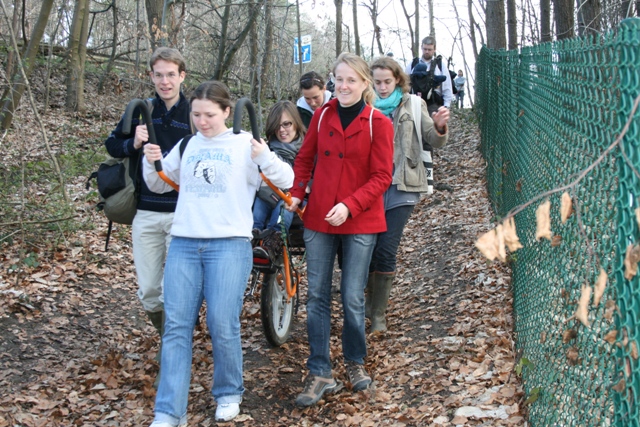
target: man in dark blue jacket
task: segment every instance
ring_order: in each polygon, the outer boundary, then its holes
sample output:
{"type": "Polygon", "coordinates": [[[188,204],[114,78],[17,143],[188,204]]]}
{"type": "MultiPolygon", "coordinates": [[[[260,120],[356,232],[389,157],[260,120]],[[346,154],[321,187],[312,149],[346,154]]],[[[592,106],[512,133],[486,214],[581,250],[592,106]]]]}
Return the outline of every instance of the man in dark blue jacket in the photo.
{"type": "MultiPolygon", "coordinates": [[[[169,193],[159,194],[150,191],[142,178],[141,158],[143,153],[142,147],[149,139],[147,125],[140,122],[140,111],[134,111],[132,123],[133,132],[127,134],[123,132],[122,119],[105,142],[106,149],[112,157],[130,157],[135,176],[132,176],[138,188],[138,197],[137,212],[132,225],[133,256],[138,280],[138,296],[148,317],[161,336],[164,324],[163,291],[162,285],[164,262],[171,238],[170,231],[178,195],[175,191],[169,193]]],[[[157,144],[161,146],[165,155],[185,136],[191,133],[189,110],[189,103],[181,91],[181,85],[186,75],[186,68],[183,56],[175,49],[161,47],[154,52],[150,59],[150,77],[155,86],[156,94],[152,101],[153,108],[152,115],[157,144]]],[[[155,359],[160,362],[160,351],[155,359]]]]}

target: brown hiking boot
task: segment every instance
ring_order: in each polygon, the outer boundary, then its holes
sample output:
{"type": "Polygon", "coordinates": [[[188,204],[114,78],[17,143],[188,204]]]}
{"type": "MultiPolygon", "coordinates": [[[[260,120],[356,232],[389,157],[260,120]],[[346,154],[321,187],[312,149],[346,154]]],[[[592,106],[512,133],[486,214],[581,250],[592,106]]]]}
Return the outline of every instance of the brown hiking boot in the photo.
{"type": "Polygon", "coordinates": [[[338,391],[343,388],[343,383],[332,378],[327,378],[310,374],[305,379],[303,392],[298,395],[295,402],[298,407],[307,407],[316,404],[322,397],[326,393],[333,393],[338,391]]]}
{"type": "Polygon", "coordinates": [[[347,361],[346,366],[346,370],[349,381],[351,383],[353,391],[359,391],[364,390],[368,388],[372,381],[371,377],[368,375],[363,365],[358,364],[352,361],[347,361]]]}

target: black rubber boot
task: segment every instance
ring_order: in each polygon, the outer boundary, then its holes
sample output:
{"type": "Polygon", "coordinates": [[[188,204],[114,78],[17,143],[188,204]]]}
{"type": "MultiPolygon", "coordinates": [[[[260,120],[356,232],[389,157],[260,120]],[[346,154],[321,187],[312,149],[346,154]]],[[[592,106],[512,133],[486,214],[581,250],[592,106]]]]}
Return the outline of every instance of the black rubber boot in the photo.
{"type": "Polygon", "coordinates": [[[372,285],[375,280],[376,272],[370,272],[368,278],[365,290],[365,316],[367,319],[371,319],[371,311],[372,299],[373,287],[372,285]]]}
{"type": "Polygon", "coordinates": [[[396,274],[383,274],[377,273],[373,282],[372,287],[373,290],[371,300],[371,332],[383,332],[387,330],[386,323],[386,311],[388,304],[390,292],[396,274]]]}

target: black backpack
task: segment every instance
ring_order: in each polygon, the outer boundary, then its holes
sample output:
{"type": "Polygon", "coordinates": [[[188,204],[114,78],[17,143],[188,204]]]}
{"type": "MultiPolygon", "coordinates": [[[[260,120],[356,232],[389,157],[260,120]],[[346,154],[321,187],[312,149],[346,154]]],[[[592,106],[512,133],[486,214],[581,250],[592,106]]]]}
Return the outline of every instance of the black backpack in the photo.
{"type": "Polygon", "coordinates": [[[458,90],[453,82],[456,77],[457,77],[457,73],[455,71],[451,70],[449,70],[450,77],[452,84],[452,92],[453,94],[457,94],[458,90]]]}
{"type": "Polygon", "coordinates": [[[439,54],[432,62],[429,70],[427,72],[427,66],[424,62],[420,62],[419,58],[414,58],[412,65],[412,70],[410,78],[412,93],[416,94],[420,94],[427,104],[430,105],[434,104],[443,105],[443,100],[442,95],[438,94],[434,89],[440,86],[445,79],[446,81],[446,76],[440,75],[435,75],[435,70],[438,66],[442,71],[442,58],[439,54]]]}
{"type": "MultiPolygon", "coordinates": [[[[129,157],[123,158],[109,158],[100,164],[98,170],[92,173],[87,180],[86,189],[90,189],[90,181],[96,178],[100,200],[96,206],[97,210],[102,210],[109,221],[105,247],[107,252],[113,223],[131,225],[136,214],[139,195],[139,178],[138,169],[143,156],[139,156],[139,162],[132,163],[129,157]]],[[[184,137],[180,144],[180,156],[182,157],[187,145],[193,134],[184,137]]]]}

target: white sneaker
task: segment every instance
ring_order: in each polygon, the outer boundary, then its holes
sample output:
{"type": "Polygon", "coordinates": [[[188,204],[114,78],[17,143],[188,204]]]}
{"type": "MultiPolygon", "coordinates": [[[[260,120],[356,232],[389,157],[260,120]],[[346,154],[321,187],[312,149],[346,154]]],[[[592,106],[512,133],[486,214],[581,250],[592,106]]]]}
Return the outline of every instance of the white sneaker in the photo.
{"type": "MultiPolygon", "coordinates": [[[[166,422],[154,421],[151,425],[150,427],[175,427],[171,424],[166,422]]],[[[184,424],[180,424],[179,426],[176,427],[186,427],[188,425],[185,423],[184,424]]]]}
{"type": "Polygon", "coordinates": [[[218,404],[215,415],[215,420],[224,422],[229,421],[235,418],[240,412],[239,403],[225,403],[223,404],[218,404]]]}

